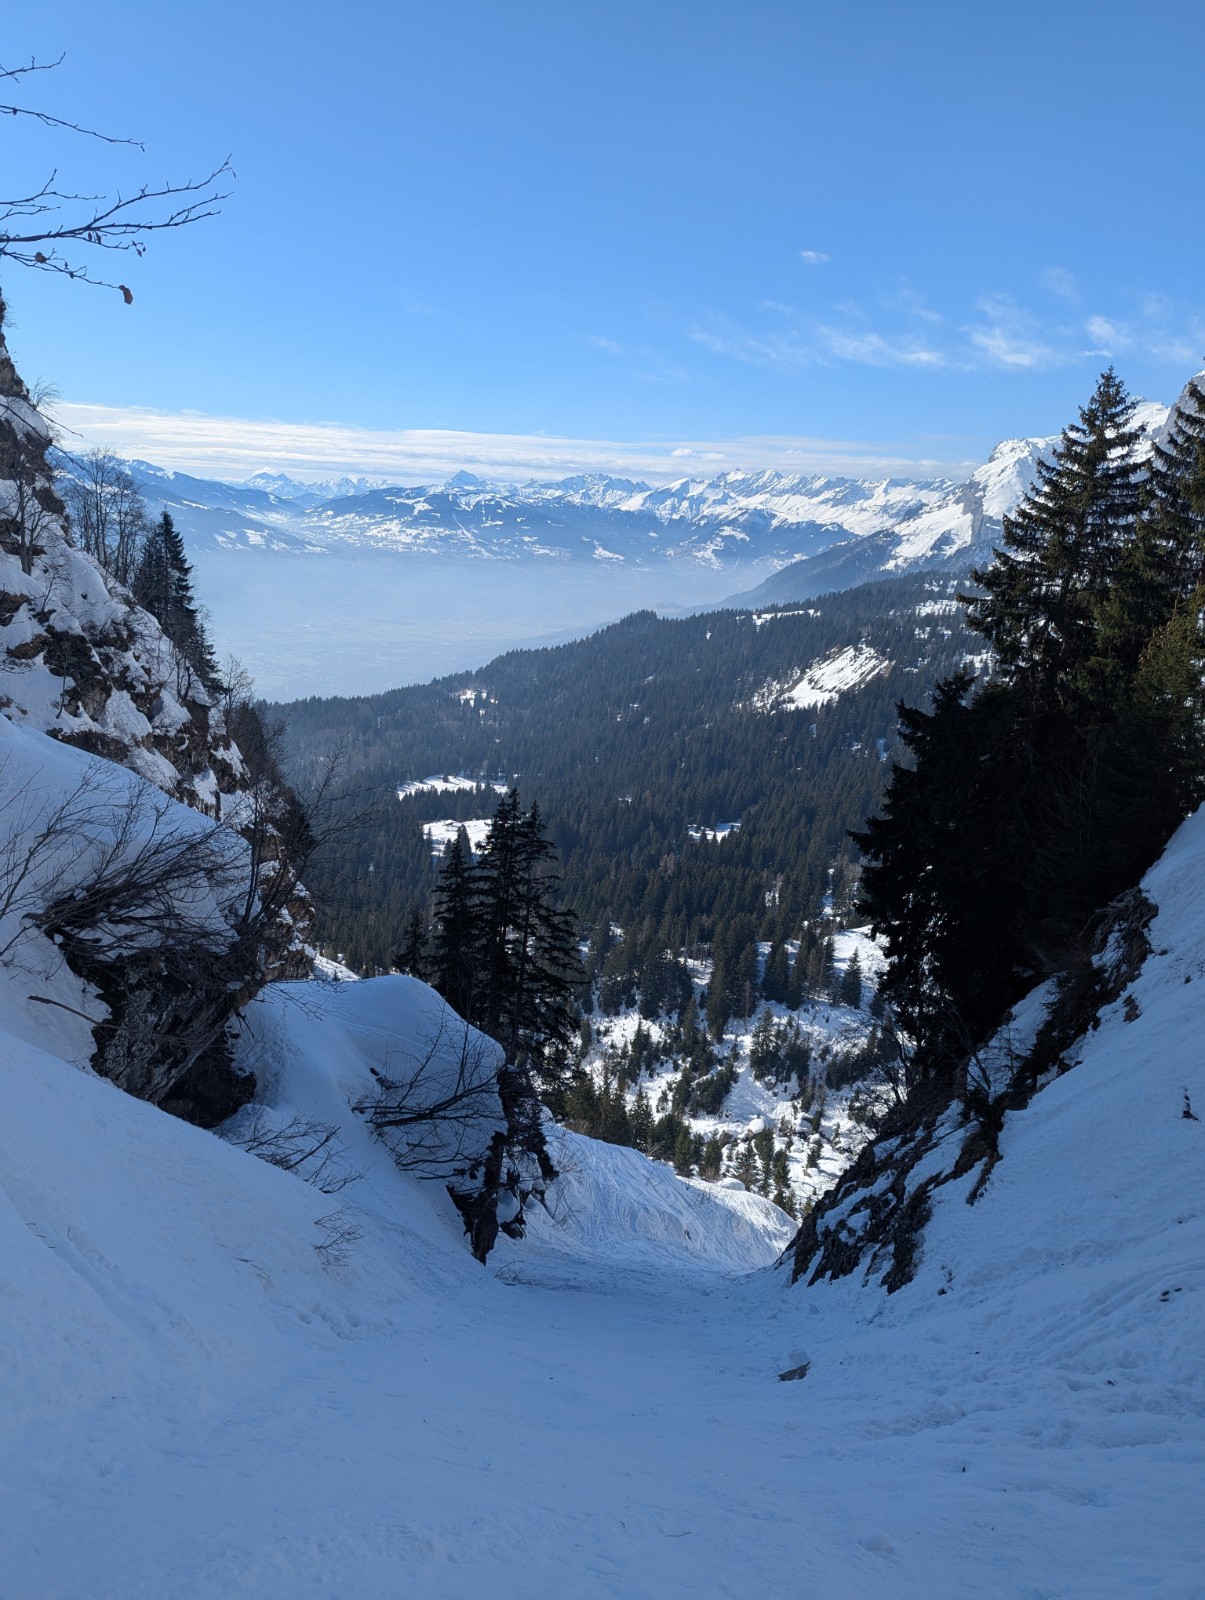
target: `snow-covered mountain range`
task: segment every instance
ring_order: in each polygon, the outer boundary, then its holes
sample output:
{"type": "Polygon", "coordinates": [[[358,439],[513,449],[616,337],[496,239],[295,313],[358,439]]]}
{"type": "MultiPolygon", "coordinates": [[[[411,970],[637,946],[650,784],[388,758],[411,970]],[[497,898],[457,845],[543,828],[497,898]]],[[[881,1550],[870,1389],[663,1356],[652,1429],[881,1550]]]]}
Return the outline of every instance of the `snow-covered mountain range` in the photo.
{"type": "MultiPolygon", "coordinates": [[[[640,571],[671,564],[742,575],[758,569],[765,575],[804,561],[833,589],[880,571],[897,572],[961,556],[998,538],[1002,516],[1011,511],[1031,484],[1037,459],[1055,443],[1046,437],[1004,440],[969,480],[875,480],[733,469],[710,479],[688,478],[660,486],[604,475],[581,475],[552,482],[490,483],[464,471],[435,486],[375,485],[360,477],[306,484],[279,473],[260,472],[241,485],[201,479],[138,462],[131,464],[142,492],[152,507],[167,506],[194,547],[257,547],[312,554],[360,549],[507,561],[615,563],[640,571]]],[[[1150,433],[1163,426],[1168,408],[1152,402],[1141,407],[1140,420],[1150,433]]]]}

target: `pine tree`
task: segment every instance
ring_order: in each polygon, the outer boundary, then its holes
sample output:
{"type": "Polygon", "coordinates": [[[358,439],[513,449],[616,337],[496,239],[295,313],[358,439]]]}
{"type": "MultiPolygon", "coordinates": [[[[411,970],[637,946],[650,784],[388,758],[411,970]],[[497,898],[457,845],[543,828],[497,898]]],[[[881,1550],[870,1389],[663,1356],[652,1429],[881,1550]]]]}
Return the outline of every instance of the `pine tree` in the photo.
{"type": "Polygon", "coordinates": [[[1198,590],[1205,525],[1205,424],[1199,391],[1191,385],[1144,482],[1131,401],[1109,370],[1006,527],[1004,545],[989,571],[975,574],[984,592],[969,604],[969,619],[990,641],[999,673],[967,704],[970,678],[959,674],[937,688],[931,713],[900,707],[901,733],[913,765],[894,768],[881,814],[856,838],[867,856],[862,903],[889,950],[884,996],[905,1034],[917,1040],[920,1075],[958,1064],[1034,979],[1069,964],[1093,912],[1141,874],[1186,809],[1205,793],[1200,674],[1205,657],[1198,590]]]}
{"type": "Polygon", "coordinates": [[[645,1089],[642,1085],[637,1092],[629,1116],[629,1120],[633,1146],[646,1153],[650,1145],[654,1120],[651,1106],[645,1089]]]}
{"type": "Polygon", "coordinates": [[[863,985],[861,963],[856,949],[850,957],[839,984],[839,998],[843,1005],[856,1009],[861,1007],[863,985]]]}
{"type": "Polygon", "coordinates": [[[141,556],[133,576],[133,591],[137,602],[156,617],[167,636],[209,690],[220,687],[219,668],[193,593],[192,572],[183,541],[166,509],[144,540],[141,556]]]}
{"type": "Polygon", "coordinates": [[[762,983],[762,994],[766,1000],[784,1004],[788,1001],[790,988],[790,977],[787,952],[782,940],[774,940],[768,953],[762,983]]]}
{"type": "Polygon", "coordinates": [[[742,1142],[736,1163],[735,1174],[746,1189],[752,1191],[757,1184],[758,1172],[757,1158],[751,1137],[742,1142]]]}
{"type": "Polygon", "coordinates": [[[510,1059],[530,1069],[549,1087],[555,1087],[565,1069],[577,1025],[577,997],[582,981],[574,917],[559,904],[560,881],[555,869],[556,849],[545,837],[537,806],[524,815],[514,788],[500,801],[474,875],[473,900],[476,964],[480,979],[473,1020],[502,1044],[510,1059]]]}
{"type": "Polygon", "coordinates": [[[1170,416],[1163,438],[1154,442],[1136,536],[1125,551],[1100,612],[1099,673],[1102,679],[1101,701],[1116,703],[1133,679],[1147,645],[1205,579],[1205,394],[1195,379],[1189,383],[1170,416]]]}
{"type": "Polygon", "coordinates": [[[473,1020],[478,984],[475,955],[477,925],[474,910],[473,869],[457,836],[445,853],[443,868],[436,887],[432,953],[430,962],[431,982],[447,1002],[466,1020],[473,1020]]]}
{"type": "Polygon", "coordinates": [[[424,979],[427,970],[426,949],[426,930],[421,910],[417,906],[412,908],[406,923],[406,929],[402,943],[393,961],[394,969],[398,972],[424,979]]]}
{"type": "Polygon", "coordinates": [[[990,642],[1003,683],[1024,682],[1034,697],[1047,706],[1066,703],[1077,682],[1079,670],[1095,653],[1097,620],[1124,551],[1133,539],[1143,498],[1143,468],[1135,452],[1142,433],[1132,425],[1135,404],[1111,367],[1101,377],[1078,422],[1065,429],[1050,461],[1037,463],[1036,482],[1013,516],[1004,518],[1004,540],[989,569],[972,573],[983,594],[969,601],[968,622],[990,642]]]}
{"type": "Polygon", "coordinates": [[[699,1176],[713,1181],[719,1178],[721,1172],[723,1147],[720,1138],[716,1135],[712,1135],[705,1141],[699,1160],[699,1176]]]}
{"type": "Polygon", "coordinates": [[[688,1126],[684,1124],[679,1129],[675,1137],[672,1160],[676,1171],[683,1176],[690,1176],[695,1158],[695,1139],[688,1126]]]}
{"type": "Polygon", "coordinates": [[[961,672],[937,687],[931,712],[899,706],[900,734],[911,761],[894,767],[880,814],[853,836],[865,856],[860,906],[888,951],[888,969],[882,985],[905,1034],[924,1043],[917,1069],[922,1076],[943,1068],[965,1051],[966,1038],[994,1020],[1028,956],[1017,926],[1023,888],[1015,856],[1012,809],[1020,781],[1003,767],[1013,746],[1005,719],[1008,703],[983,699],[973,708],[965,703],[971,675],[961,672]]]}
{"type": "Polygon", "coordinates": [[[789,1158],[786,1149],[774,1152],[771,1171],[773,1202],[789,1215],[795,1217],[797,1213],[796,1203],[790,1180],[789,1158]]]}
{"type": "Polygon", "coordinates": [[[1186,387],[1169,418],[1163,438],[1154,444],[1143,519],[1157,538],[1159,551],[1166,564],[1164,583],[1176,601],[1184,601],[1205,579],[1205,391],[1195,378],[1186,387]]]}

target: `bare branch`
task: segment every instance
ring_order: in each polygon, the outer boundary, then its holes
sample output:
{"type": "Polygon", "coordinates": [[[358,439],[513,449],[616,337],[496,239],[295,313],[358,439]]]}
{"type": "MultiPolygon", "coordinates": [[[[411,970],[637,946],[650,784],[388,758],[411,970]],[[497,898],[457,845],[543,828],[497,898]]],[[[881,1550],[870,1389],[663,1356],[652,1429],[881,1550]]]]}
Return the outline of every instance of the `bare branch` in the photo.
{"type": "MultiPolygon", "coordinates": [[[[73,132],[113,145],[123,145],[145,150],[144,144],[140,141],[107,134],[32,108],[22,107],[0,102],[0,114],[28,117],[45,126],[73,132]]],[[[13,77],[14,73],[1,73],[2,77],[13,77]]]]}
{"type": "Polygon", "coordinates": [[[372,1071],[378,1088],[354,1107],[386,1141],[398,1166],[425,1178],[446,1178],[460,1173],[483,1158],[491,1140],[503,1123],[499,1090],[500,1052],[495,1044],[478,1033],[444,1005],[434,1032],[424,1042],[420,1054],[407,1056],[395,1067],[387,1055],[382,1069],[372,1071]]]}
{"type": "Polygon", "coordinates": [[[274,1125],[265,1107],[256,1107],[249,1118],[237,1120],[223,1135],[230,1143],[285,1171],[296,1173],[327,1196],[337,1193],[363,1177],[363,1173],[348,1166],[336,1126],[295,1115],[283,1124],[274,1125]]]}
{"type": "MultiPolygon", "coordinates": [[[[133,297],[129,287],[98,275],[69,247],[144,253],[149,235],[182,227],[215,216],[231,191],[223,180],[234,177],[229,157],[202,178],[179,183],[143,184],[134,194],[112,196],[79,194],[57,186],[57,171],[30,193],[0,199],[0,256],[23,266],[118,291],[129,305],[133,297]]],[[[65,131],[109,145],[145,150],[142,141],[110,134],[33,106],[0,101],[0,114],[27,119],[48,130],[65,131]]],[[[19,81],[32,74],[54,70],[64,58],[53,61],[0,69],[0,81],[19,81]]]]}
{"type": "Polygon", "coordinates": [[[62,52],[54,61],[39,63],[33,56],[27,65],[11,68],[6,68],[0,65],[0,81],[11,80],[16,80],[34,73],[53,71],[62,64],[66,57],[66,53],[62,52]]]}

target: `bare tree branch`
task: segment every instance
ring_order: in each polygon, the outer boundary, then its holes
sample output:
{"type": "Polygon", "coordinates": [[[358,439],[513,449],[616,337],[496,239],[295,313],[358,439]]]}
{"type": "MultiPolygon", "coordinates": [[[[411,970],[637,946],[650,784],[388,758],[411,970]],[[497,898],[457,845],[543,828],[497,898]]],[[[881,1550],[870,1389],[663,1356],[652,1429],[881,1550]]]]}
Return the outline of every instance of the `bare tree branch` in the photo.
{"type": "Polygon", "coordinates": [[[456,1175],[483,1158],[491,1139],[502,1123],[498,1079],[501,1057],[497,1046],[462,1021],[448,1006],[442,1007],[434,1032],[423,1042],[420,1054],[404,1056],[395,1066],[387,1053],[382,1069],[373,1069],[377,1090],[354,1107],[387,1142],[398,1167],[426,1178],[445,1178],[456,1175]]]}
{"type": "MultiPolygon", "coordinates": [[[[151,234],[183,227],[214,216],[231,192],[225,180],[234,178],[229,156],[204,177],[179,183],[143,184],[132,194],[111,196],[79,194],[57,187],[57,171],[30,193],[0,199],[0,256],[21,265],[119,291],[128,305],[134,296],[128,286],[93,274],[89,266],[69,247],[144,253],[151,234]]],[[[113,146],[127,146],[144,152],[142,141],[112,135],[36,107],[0,102],[0,114],[26,118],[45,128],[69,132],[113,146]]],[[[17,81],[31,74],[52,71],[65,59],[61,55],[57,61],[0,69],[0,81],[17,81]]]]}
{"type": "Polygon", "coordinates": [[[363,1173],[348,1166],[337,1128],[333,1125],[295,1115],[282,1124],[274,1125],[266,1109],[258,1106],[248,1118],[238,1119],[232,1129],[222,1131],[228,1142],[285,1171],[296,1173],[321,1192],[330,1195],[337,1193],[363,1177],[363,1173]]]}

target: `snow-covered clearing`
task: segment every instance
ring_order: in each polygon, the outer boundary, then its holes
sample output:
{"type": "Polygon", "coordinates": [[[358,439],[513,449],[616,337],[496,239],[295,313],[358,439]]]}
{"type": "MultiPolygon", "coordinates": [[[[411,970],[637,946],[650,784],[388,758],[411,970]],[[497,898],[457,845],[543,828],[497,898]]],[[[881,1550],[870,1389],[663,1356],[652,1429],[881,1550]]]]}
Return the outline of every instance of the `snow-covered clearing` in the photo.
{"type": "Polygon", "coordinates": [[[784,683],[770,684],[758,694],[753,704],[760,710],[812,709],[834,702],[843,694],[856,690],[890,668],[892,663],[863,641],[855,646],[848,646],[812,663],[802,675],[784,683]]]}
{"type": "MultiPolygon", "coordinates": [[[[751,1017],[730,1019],[716,1045],[717,1066],[733,1068],[735,1076],[718,1112],[702,1113],[686,1105],[679,1113],[694,1135],[722,1140],[722,1176],[728,1181],[738,1172],[743,1142],[768,1127],[775,1131],[775,1149],[786,1151],[792,1198],[800,1207],[827,1190],[867,1141],[870,1131],[861,1116],[886,1093],[882,1087],[862,1081],[836,1084],[802,1103],[798,1078],[793,1072],[784,1080],[755,1077],[751,1063],[757,1027],[768,1018],[779,1028],[792,1027],[810,1054],[810,1072],[818,1084],[825,1083],[829,1063],[865,1049],[875,1025],[869,1008],[885,956],[866,928],[849,928],[833,933],[834,978],[843,977],[856,953],[863,977],[862,1005],[855,1007],[830,999],[807,1000],[795,1010],[776,1002],[760,1001],[751,1017]]],[[[642,1092],[658,1116],[669,1109],[685,1063],[672,1054],[672,1029],[665,1019],[649,1020],[630,1006],[611,1016],[596,1010],[590,1019],[594,1043],[584,1062],[598,1085],[615,1076],[621,1053],[630,1049],[639,1030],[655,1045],[652,1064],[626,1083],[625,1100],[630,1113],[642,1092]]],[[[697,1001],[711,979],[711,962],[690,962],[697,1001]]],[[[793,960],[798,953],[798,941],[788,940],[786,949],[793,960]]],[[[763,970],[770,946],[763,942],[760,953],[763,970]]]]}
{"type": "MultiPolygon", "coordinates": [[[[466,1252],[460,1220],[441,1187],[400,1173],[351,1109],[383,1054],[422,1047],[436,998],[409,978],[273,987],[251,1009],[242,1049],[259,1074],[265,1115],[314,1117],[336,1126],[357,1182],[333,1196],[124,1094],[78,1067],[83,1024],[27,1004],[31,968],[0,965],[0,1551],[0,1593],[16,1600],[324,1600],[567,1594],[628,1600],[800,1593],[836,1600],[1200,1595],[1204,1558],[1205,1400],[1200,1365],[1205,1259],[1205,1120],[1205,1082],[1198,1040],[1205,965],[1205,817],[1184,827],[1147,884],[1160,908],[1144,973],[1079,1047],[1079,1064],[1004,1123],[1001,1161],[975,1208],[963,1203],[971,1177],[938,1191],[917,1277],[893,1297],[855,1277],[807,1288],[768,1266],[785,1235],[766,1203],[734,1190],[685,1183],[634,1153],[555,1134],[565,1177],[524,1241],[502,1240],[484,1270],[466,1252]]],[[[47,968],[39,993],[78,994],[47,968]]]]}
{"type": "Polygon", "coordinates": [[[475,793],[479,788],[490,789],[497,793],[506,793],[506,784],[498,781],[481,781],[459,775],[433,775],[424,779],[408,781],[398,786],[397,795],[399,800],[426,793],[475,793]]]}
{"type": "Polygon", "coordinates": [[[737,820],[717,823],[713,828],[701,825],[690,825],[687,830],[689,837],[695,842],[719,842],[739,832],[741,827],[741,820],[737,820]]]}
{"type": "Polygon", "coordinates": [[[461,828],[465,830],[468,837],[471,850],[476,854],[482,850],[491,825],[491,818],[478,819],[443,819],[422,824],[422,832],[430,843],[433,855],[440,856],[457,836],[461,828]]]}

